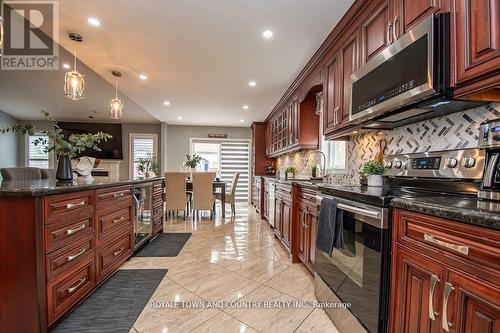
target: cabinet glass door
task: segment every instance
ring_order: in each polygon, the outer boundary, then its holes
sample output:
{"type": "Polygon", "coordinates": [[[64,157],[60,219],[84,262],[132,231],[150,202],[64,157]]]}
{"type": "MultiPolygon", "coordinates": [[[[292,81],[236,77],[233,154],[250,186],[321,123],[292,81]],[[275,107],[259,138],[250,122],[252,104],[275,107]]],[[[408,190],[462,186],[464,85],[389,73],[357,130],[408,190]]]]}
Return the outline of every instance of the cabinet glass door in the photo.
{"type": "Polygon", "coordinates": [[[135,210],[134,237],[135,235],[135,247],[137,247],[146,241],[152,234],[152,228],[153,224],[152,217],[152,188],[150,183],[146,185],[139,185],[134,188],[135,210]]]}

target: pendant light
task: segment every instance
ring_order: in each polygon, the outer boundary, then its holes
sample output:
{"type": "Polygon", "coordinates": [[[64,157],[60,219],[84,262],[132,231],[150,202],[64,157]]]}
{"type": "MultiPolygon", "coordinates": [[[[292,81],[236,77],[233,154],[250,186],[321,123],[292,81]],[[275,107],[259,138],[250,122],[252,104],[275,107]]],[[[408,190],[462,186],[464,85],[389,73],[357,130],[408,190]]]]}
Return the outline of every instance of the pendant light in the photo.
{"type": "MultiPolygon", "coordinates": [[[[77,71],[77,58],[76,51],[75,49],[74,58],[74,67],[72,71],[66,72],[65,77],[64,92],[65,90],[65,97],[76,101],[85,99],[84,92],[85,88],[85,84],[84,75],[77,71]]],[[[83,41],[83,37],[76,33],[70,33],[68,37],[77,43],[83,41]]]]}
{"type": "Polygon", "coordinates": [[[121,72],[116,71],[112,71],[112,75],[116,77],[115,82],[115,98],[110,99],[110,118],[115,120],[119,120],[123,118],[123,112],[122,110],[124,105],[123,101],[118,98],[118,91],[117,84],[118,80],[116,80],[122,76],[121,72]]]}

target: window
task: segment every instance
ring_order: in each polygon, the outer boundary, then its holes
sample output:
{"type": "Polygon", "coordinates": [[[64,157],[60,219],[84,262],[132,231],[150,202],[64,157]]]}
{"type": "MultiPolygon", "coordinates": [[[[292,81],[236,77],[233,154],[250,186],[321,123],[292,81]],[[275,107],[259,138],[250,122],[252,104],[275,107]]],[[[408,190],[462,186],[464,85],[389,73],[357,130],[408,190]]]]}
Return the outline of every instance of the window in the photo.
{"type": "Polygon", "coordinates": [[[137,170],[137,165],[140,158],[148,158],[153,156],[157,157],[157,134],[134,134],[134,133],[130,135],[130,159],[131,163],[130,168],[130,174],[133,179],[136,179],[142,176],[137,170]]]}
{"type": "Polygon", "coordinates": [[[35,167],[44,169],[48,169],[50,166],[50,152],[45,152],[45,148],[48,146],[49,138],[46,134],[36,134],[38,135],[28,136],[27,141],[27,166],[31,167],[35,167]],[[41,143],[36,144],[34,143],[42,139],[41,143]]]}
{"type": "Polygon", "coordinates": [[[347,151],[348,143],[345,141],[329,141],[325,140],[323,133],[323,126],[322,121],[324,117],[321,114],[320,119],[320,150],[325,154],[326,158],[326,172],[330,174],[339,173],[347,173],[347,151]]]}
{"type": "Polygon", "coordinates": [[[235,196],[236,201],[244,202],[248,202],[249,198],[249,194],[250,142],[247,140],[218,140],[196,139],[191,139],[191,153],[195,153],[203,158],[202,162],[198,165],[197,170],[202,171],[209,171],[216,172],[221,179],[227,183],[230,184],[235,173],[240,173],[236,189],[235,196]]]}

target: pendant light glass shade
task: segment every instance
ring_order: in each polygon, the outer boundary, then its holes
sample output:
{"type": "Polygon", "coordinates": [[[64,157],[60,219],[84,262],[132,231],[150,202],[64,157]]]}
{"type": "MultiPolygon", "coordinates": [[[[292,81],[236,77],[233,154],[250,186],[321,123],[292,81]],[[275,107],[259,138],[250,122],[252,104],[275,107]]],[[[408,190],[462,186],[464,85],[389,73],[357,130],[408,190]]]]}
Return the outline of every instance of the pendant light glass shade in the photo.
{"type": "Polygon", "coordinates": [[[124,105],[123,101],[118,98],[117,91],[117,82],[116,80],[115,87],[115,98],[110,99],[110,118],[115,120],[119,120],[123,118],[123,112],[122,110],[124,105]]]}
{"type": "Polygon", "coordinates": [[[74,100],[82,100],[86,97],[84,96],[85,84],[84,75],[78,72],[76,66],[77,60],[75,51],[74,66],[74,70],[66,72],[65,77],[65,86],[64,84],[65,97],[74,100]]]}

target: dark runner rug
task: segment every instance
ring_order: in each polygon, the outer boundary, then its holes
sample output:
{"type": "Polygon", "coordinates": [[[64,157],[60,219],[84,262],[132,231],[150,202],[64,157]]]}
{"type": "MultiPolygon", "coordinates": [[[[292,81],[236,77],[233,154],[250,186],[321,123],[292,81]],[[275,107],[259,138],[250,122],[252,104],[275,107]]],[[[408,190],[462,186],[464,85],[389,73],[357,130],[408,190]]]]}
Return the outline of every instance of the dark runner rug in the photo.
{"type": "Polygon", "coordinates": [[[126,270],[119,270],[62,321],[50,332],[65,333],[107,333],[111,332],[116,333],[129,333],[138,317],[146,306],[149,300],[168,271],[165,269],[130,269],[126,270]]]}
{"type": "Polygon", "coordinates": [[[137,257],[173,257],[177,256],[184,246],[188,240],[192,233],[161,233],[158,237],[148,244],[135,255],[137,257]]]}

